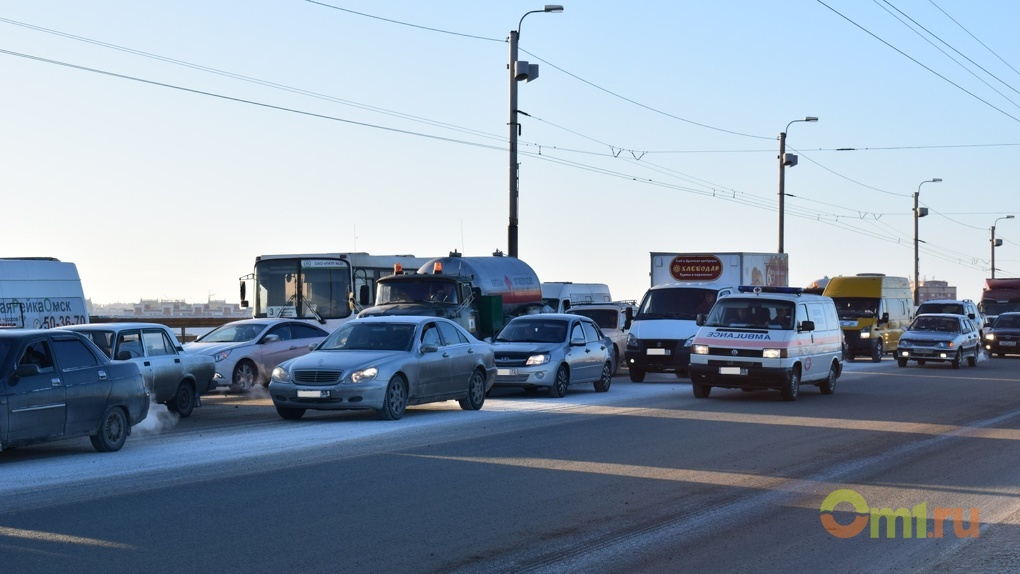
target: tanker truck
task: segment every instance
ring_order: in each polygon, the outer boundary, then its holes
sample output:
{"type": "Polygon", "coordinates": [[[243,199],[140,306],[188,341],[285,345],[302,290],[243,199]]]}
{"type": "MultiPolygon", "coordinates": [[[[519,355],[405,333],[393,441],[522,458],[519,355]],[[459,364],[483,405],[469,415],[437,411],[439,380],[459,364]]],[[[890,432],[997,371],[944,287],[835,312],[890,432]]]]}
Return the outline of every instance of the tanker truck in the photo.
{"type": "Polygon", "coordinates": [[[536,274],[528,264],[516,258],[499,255],[475,257],[465,257],[454,251],[449,256],[430,260],[415,272],[407,272],[395,265],[394,274],[378,279],[375,305],[360,312],[359,317],[379,315],[420,315],[445,317],[457,322],[479,339],[492,336],[510,317],[522,314],[540,312],[542,305],[541,285],[536,274]]]}

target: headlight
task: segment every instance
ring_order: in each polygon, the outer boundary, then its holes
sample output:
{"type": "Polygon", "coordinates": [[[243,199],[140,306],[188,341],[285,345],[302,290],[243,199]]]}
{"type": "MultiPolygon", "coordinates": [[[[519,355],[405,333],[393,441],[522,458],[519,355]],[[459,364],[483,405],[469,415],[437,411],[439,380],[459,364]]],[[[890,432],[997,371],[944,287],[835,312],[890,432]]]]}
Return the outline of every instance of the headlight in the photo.
{"type": "Polygon", "coordinates": [[[941,341],[937,342],[936,347],[941,348],[954,348],[956,344],[952,341],[941,341]]]}
{"type": "Polygon", "coordinates": [[[862,330],[860,334],[860,338],[863,339],[869,339],[871,334],[871,332],[867,330],[862,330]]]}
{"type": "Polygon", "coordinates": [[[763,358],[768,359],[775,359],[784,358],[786,355],[785,349],[767,348],[763,350],[763,358]]]}
{"type": "Polygon", "coordinates": [[[378,373],[377,368],[373,367],[353,372],[350,376],[352,383],[368,382],[375,379],[378,373]]]}
{"type": "Polygon", "coordinates": [[[525,366],[533,366],[545,364],[549,362],[550,358],[549,354],[531,355],[526,362],[525,366]]]}
{"type": "Polygon", "coordinates": [[[693,354],[704,355],[709,355],[709,346],[702,344],[696,344],[691,347],[691,351],[693,354]]]}
{"type": "Polygon", "coordinates": [[[693,342],[694,336],[692,336],[685,340],[684,347],[686,348],[691,347],[691,346],[693,342]]]}
{"type": "Polygon", "coordinates": [[[628,333],[627,338],[627,346],[632,347],[637,347],[638,345],[638,341],[637,337],[632,334],[634,333],[628,333]]]}
{"type": "Polygon", "coordinates": [[[221,361],[225,359],[229,356],[230,352],[230,350],[226,350],[217,353],[213,355],[214,361],[217,362],[221,361]]]}
{"type": "Polygon", "coordinates": [[[985,340],[990,341],[994,341],[996,336],[992,333],[986,333],[984,336],[985,340]]]}
{"type": "Polygon", "coordinates": [[[286,383],[292,382],[291,381],[290,373],[287,370],[280,367],[276,367],[273,371],[271,376],[272,381],[286,383]]]}

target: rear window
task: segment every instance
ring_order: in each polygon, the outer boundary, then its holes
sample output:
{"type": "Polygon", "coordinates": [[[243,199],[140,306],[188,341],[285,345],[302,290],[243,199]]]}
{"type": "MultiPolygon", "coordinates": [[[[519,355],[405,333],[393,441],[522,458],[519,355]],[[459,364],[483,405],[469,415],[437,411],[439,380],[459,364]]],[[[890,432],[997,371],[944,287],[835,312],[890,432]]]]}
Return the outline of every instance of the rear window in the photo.
{"type": "Polygon", "coordinates": [[[917,314],[936,313],[942,313],[962,315],[966,315],[963,305],[958,303],[933,303],[927,302],[921,304],[918,308],[917,314]]]}

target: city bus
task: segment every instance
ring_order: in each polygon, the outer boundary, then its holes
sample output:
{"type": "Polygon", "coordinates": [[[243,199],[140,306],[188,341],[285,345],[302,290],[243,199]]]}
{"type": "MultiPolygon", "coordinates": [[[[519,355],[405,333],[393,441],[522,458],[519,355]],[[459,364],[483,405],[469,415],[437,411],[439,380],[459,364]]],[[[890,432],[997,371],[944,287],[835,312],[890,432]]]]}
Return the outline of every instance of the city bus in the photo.
{"type": "Polygon", "coordinates": [[[362,252],[336,253],[262,255],[255,258],[254,272],[240,278],[241,307],[251,306],[253,318],[292,318],[312,320],[331,330],[355,316],[358,310],[374,302],[376,281],[381,277],[393,274],[395,265],[399,264],[405,269],[416,270],[432,258],[409,255],[372,255],[362,252]],[[254,300],[251,305],[246,296],[246,286],[250,280],[253,286],[252,293],[254,300]]]}
{"type": "Polygon", "coordinates": [[[23,257],[19,258],[0,258],[0,328],[50,328],[67,325],[89,323],[89,315],[79,275],[75,264],[48,257],[23,257]]]}

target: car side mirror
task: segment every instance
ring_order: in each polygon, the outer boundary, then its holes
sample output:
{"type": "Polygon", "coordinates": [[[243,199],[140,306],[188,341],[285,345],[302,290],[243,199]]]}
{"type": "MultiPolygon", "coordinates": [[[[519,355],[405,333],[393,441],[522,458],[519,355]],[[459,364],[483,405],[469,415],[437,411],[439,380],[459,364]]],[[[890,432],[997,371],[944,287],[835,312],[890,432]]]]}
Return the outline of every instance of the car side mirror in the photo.
{"type": "Polygon", "coordinates": [[[428,353],[433,353],[438,352],[439,347],[434,344],[424,344],[419,348],[423,354],[428,353]]]}
{"type": "Polygon", "coordinates": [[[700,327],[704,325],[706,321],[706,317],[705,314],[701,313],[696,316],[696,325],[700,327]]]}
{"type": "Polygon", "coordinates": [[[888,312],[884,312],[886,313],[883,313],[879,321],[880,325],[882,323],[887,323],[891,320],[890,319],[888,312]]]}
{"type": "Polygon", "coordinates": [[[585,346],[586,344],[585,340],[584,339],[580,337],[575,337],[577,338],[572,338],[570,341],[570,346],[585,346]]]}
{"type": "Polygon", "coordinates": [[[17,377],[34,376],[40,374],[40,370],[39,365],[32,363],[26,364],[19,364],[14,373],[17,377]]]}
{"type": "Polygon", "coordinates": [[[628,330],[632,327],[633,317],[634,313],[632,308],[628,307],[625,311],[625,316],[624,329],[628,330]]]}
{"type": "Polygon", "coordinates": [[[116,359],[123,361],[132,359],[130,351],[126,350],[122,350],[117,353],[116,359]]]}
{"type": "Polygon", "coordinates": [[[281,340],[279,335],[275,334],[267,334],[261,341],[263,344],[276,342],[281,340]]]}
{"type": "Polygon", "coordinates": [[[314,351],[317,347],[320,344],[318,343],[313,343],[308,345],[308,350],[310,351],[314,351]]]}
{"type": "Polygon", "coordinates": [[[810,332],[815,330],[815,323],[810,320],[805,320],[800,323],[799,331],[806,332],[810,332]]]}

